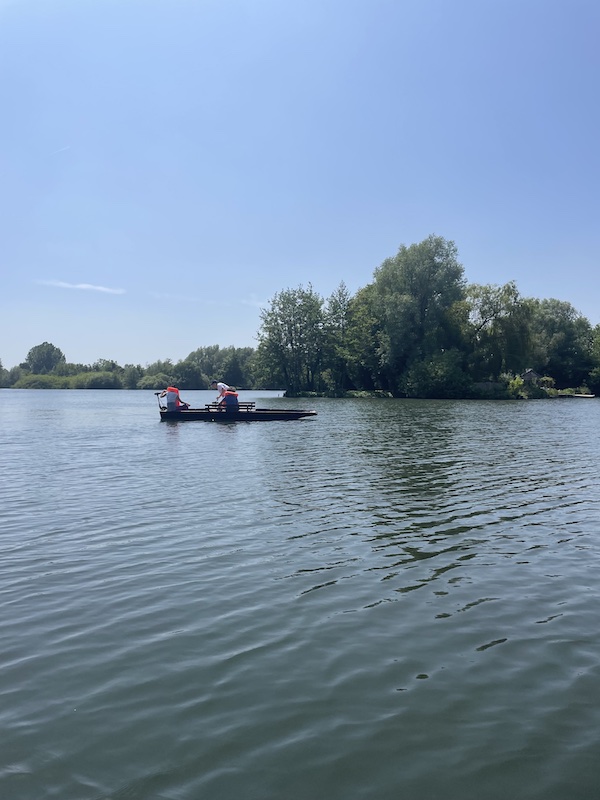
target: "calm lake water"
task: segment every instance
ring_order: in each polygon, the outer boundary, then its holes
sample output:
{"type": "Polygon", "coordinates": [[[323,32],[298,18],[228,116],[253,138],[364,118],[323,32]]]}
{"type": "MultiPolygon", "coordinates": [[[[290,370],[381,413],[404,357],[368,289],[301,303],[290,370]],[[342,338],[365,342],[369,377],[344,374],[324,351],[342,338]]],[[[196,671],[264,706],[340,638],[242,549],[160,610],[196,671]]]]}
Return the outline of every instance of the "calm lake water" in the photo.
{"type": "MultiPolygon", "coordinates": [[[[0,395],[0,734],[0,797],[12,800],[280,800],[588,800],[598,796],[600,779],[600,479],[600,399],[509,402],[366,400],[291,400],[269,397],[260,405],[317,408],[317,418],[259,424],[161,423],[152,392],[1,390],[0,395]]],[[[214,392],[182,393],[196,405],[214,398],[214,392]]]]}

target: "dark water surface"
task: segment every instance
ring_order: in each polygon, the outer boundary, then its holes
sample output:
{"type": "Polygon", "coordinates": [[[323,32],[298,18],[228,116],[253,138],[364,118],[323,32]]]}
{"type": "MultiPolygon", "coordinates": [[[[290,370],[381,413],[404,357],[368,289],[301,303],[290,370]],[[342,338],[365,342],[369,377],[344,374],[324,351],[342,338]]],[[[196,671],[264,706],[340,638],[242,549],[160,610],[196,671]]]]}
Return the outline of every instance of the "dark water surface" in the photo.
{"type": "MultiPolygon", "coordinates": [[[[0,391],[0,797],[12,800],[155,800],[355,800],[476,800],[588,800],[599,796],[600,770],[600,480],[600,399],[510,402],[356,401],[267,399],[261,405],[309,406],[320,412],[314,419],[257,424],[159,423],[155,399],[150,392],[0,391]]],[[[215,394],[187,393],[196,404],[215,394]]]]}

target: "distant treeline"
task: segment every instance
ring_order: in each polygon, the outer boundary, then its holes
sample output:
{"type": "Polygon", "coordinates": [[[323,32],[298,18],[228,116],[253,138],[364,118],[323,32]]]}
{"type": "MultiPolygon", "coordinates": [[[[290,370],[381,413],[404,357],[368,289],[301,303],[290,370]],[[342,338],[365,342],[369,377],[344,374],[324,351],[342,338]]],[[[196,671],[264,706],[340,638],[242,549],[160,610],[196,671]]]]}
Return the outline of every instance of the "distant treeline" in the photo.
{"type": "Polygon", "coordinates": [[[308,393],[338,396],[356,392],[382,393],[404,397],[437,398],[547,396],[560,390],[600,393],[600,325],[594,326],[568,302],[552,299],[523,298],[513,281],[502,286],[467,284],[454,243],[433,235],[417,245],[405,246],[375,270],[373,280],[352,296],[343,282],[329,298],[323,298],[310,286],[279,291],[261,313],[257,348],[202,346],[177,363],[166,360],[143,366],[101,360],[91,365],[69,364],[61,350],[48,342],[33,347],[22,364],[7,371],[0,366],[0,385],[18,388],[103,388],[158,389],[173,383],[183,390],[205,389],[214,377],[242,389],[285,388],[290,396],[308,393]]]}
{"type": "Polygon", "coordinates": [[[175,364],[170,360],[157,361],[145,366],[131,364],[119,365],[116,361],[102,359],[90,365],[68,363],[61,349],[50,343],[45,342],[32,348],[23,363],[9,370],[2,369],[0,362],[0,385],[13,388],[100,389],[161,389],[169,385],[176,385],[183,390],[207,389],[211,379],[216,378],[241,388],[256,388],[254,365],[257,351],[253,348],[220,347],[216,345],[199,348],[175,364]]]}

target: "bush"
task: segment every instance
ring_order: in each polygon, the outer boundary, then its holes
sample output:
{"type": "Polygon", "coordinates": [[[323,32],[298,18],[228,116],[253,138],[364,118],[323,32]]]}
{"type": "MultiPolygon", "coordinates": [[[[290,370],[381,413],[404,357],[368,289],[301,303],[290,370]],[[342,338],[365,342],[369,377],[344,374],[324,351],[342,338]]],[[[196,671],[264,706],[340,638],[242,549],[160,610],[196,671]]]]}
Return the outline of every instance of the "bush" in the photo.
{"type": "Polygon", "coordinates": [[[159,373],[157,374],[147,374],[138,381],[137,386],[138,389],[151,389],[153,390],[166,388],[170,384],[172,379],[165,373],[159,373]]]}
{"type": "Polygon", "coordinates": [[[401,387],[408,397],[444,399],[449,398],[464,398],[472,395],[472,382],[462,369],[460,353],[454,349],[433,355],[429,360],[414,362],[402,376],[401,387]]]}
{"type": "Polygon", "coordinates": [[[506,390],[508,398],[521,399],[546,399],[552,396],[556,393],[554,389],[550,388],[544,388],[534,383],[527,383],[519,376],[502,375],[506,382],[506,390]]]}
{"type": "Polygon", "coordinates": [[[589,386],[591,391],[596,393],[596,394],[600,393],[600,367],[593,368],[589,374],[587,382],[589,386]]]}
{"type": "Polygon", "coordinates": [[[123,385],[120,376],[114,372],[91,372],[87,373],[81,373],[71,378],[70,383],[72,388],[81,389],[122,389],[123,385]]]}
{"type": "Polygon", "coordinates": [[[46,374],[25,374],[12,387],[22,389],[65,389],[70,388],[69,378],[46,374]]]}
{"type": "Polygon", "coordinates": [[[523,380],[520,376],[515,376],[508,382],[507,387],[507,393],[509,397],[517,399],[526,397],[525,388],[525,384],[523,380]]]}

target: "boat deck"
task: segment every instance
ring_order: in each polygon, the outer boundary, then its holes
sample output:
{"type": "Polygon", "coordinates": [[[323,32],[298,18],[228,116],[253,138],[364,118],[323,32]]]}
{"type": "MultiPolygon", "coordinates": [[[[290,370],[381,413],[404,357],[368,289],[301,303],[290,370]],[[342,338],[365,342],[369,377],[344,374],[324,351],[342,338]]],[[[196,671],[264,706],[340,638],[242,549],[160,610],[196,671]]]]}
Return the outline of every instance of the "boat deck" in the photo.
{"type": "Polygon", "coordinates": [[[164,406],[160,406],[160,417],[162,421],[180,422],[185,421],[208,421],[228,423],[242,421],[246,422],[265,421],[287,421],[316,416],[317,412],[312,410],[281,408],[256,408],[254,402],[240,402],[236,410],[214,403],[205,404],[204,408],[189,408],[176,411],[169,411],[164,406]]]}

